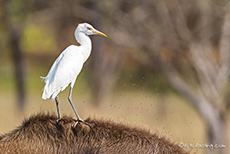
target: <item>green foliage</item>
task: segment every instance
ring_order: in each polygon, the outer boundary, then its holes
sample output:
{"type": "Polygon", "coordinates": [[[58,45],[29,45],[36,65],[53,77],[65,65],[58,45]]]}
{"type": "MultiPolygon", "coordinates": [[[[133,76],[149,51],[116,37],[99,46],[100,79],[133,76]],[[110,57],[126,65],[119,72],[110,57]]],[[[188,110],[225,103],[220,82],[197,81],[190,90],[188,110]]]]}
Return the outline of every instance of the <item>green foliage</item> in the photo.
{"type": "Polygon", "coordinates": [[[25,27],[22,35],[21,42],[21,47],[25,52],[30,53],[42,53],[55,51],[57,50],[56,41],[54,35],[51,30],[47,27],[43,27],[34,25],[27,25],[29,26],[25,27]]]}
{"type": "Polygon", "coordinates": [[[15,78],[14,73],[13,66],[8,59],[1,59],[1,61],[0,61],[2,65],[0,65],[0,84],[1,82],[0,87],[0,93],[5,92],[9,90],[11,90],[15,88],[15,78]]]}
{"type": "Polygon", "coordinates": [[[24,7],[26,2],[23,0],[12,0],[10,1],[6,1],[5,6],[5,10],[6,8],[5,13],[6,11],[8,18],[7,16],[8,20],[9,20],[13,23],[20,23],[26,16],[26,14],[25,7],[24,7]]]}

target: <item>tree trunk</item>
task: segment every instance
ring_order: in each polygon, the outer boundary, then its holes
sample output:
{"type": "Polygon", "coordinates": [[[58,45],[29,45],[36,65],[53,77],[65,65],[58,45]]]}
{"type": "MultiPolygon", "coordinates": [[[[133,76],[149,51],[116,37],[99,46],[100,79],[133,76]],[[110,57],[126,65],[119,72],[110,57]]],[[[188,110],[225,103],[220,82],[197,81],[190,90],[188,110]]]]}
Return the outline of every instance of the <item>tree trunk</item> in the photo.
{"type": "Polygon", "coordinates": [[[167,78],[170,82],[173,88],[179,92],[184,97],[196,108],[203,118],[206,124],[207,128],[207,133],[208,143],[209,145],[218,146],[218,148],[208,149],[207,148],[207,153],[210,154],[223,154],[227,153],[227,148],[225,147],[220,148],[219,146],[223,145],[226,146],[227,142],[227,123],[226,125],[227,120],[223,117],[225,117],[225,113],[220,110],[213,105],[212,103],[207,100],[201,95],[197,93],[185,83],[176,70],[169,64],[164,63],[166,62],[161,62],[161,65],[164,71],[167,78]]]}
{"type": "MultiPolygon", "coordinates": [[[[118,72],[121,70],[121,65],[123,61],[124,57],[123,55],[122,57],[119,51],[111,50],[108,51],[108,49],[111,49],[111,44],[106,47],[103,43],[103,47],[102,45],[102,41],[104,42],[105,38],[99,36],[99,37],[94,40],[93,41],[93,48],[92,65],[93,71],[92,69],[93,74],[93,78],[92,80],[93,84],[92,89],[93,97],[93,101],[96,106],[101,106],[102,104],[105,100],[110,94],[113,86],[113,81],[118,72]]],[[[92,22],[95,27],[96,28],[100,30],[101,24],[97,23],[102,23],[101,16],[99,16],[94,14],[96,13],[92,14],[92,22]]],[[[100,12],[100,9],[99,9],[97,4],[95,4],[91,6],[91,10],[95,12],[100,12]]],[[[117,49],[119,48],[118,46],[117,49]]]]}
{"type": "Polygon", "coordinates": [[[12,56],[14,64],[15,70],[15,76],[17,91],[17,99],[18,105],[20,112],[23,112],[25,107],[25,91],[24,72],[23,59],[22,52],[19,46],[19,42],[20,38],[19,33],[17,29],[11,28],[10,31],[10,45],[12,49],[12,56]]]}

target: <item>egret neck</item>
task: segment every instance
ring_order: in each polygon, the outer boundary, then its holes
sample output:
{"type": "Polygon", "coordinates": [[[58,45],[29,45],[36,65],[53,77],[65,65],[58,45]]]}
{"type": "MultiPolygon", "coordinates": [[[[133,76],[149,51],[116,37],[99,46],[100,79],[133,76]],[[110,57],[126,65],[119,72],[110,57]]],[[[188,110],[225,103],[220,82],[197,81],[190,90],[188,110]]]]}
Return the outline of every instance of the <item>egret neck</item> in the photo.
{"type": "Polygon", "coordinates": [[[80,45],[80,46],[78,47],[83,49],[81,50],[84,58],[84,62],[88,59],[91,53],[92,45],[90,38],[85,34],[77,30],[75,32],[75,37],[77,41],[80,45]]]}

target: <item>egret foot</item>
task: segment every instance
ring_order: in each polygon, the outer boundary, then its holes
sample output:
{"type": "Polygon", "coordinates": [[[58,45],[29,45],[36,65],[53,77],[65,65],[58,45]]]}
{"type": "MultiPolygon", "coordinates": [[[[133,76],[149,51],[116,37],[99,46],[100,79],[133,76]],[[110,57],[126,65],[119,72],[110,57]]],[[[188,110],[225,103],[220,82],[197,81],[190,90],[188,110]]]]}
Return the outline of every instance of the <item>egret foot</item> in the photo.
{"type": "Polygon", "coordinates": [[[76,128],[77,124],[81,122],[89,126],[91,130],[92,128],[92,126],[88,123],[83,120],[78,119],[78,121],[77,119],[74,125],[74,128],[76,128]]]}
{"type": "Polygon", "coordinates": [[[61,119],[59,117],[56,121],[57,125],[61,119]]]}

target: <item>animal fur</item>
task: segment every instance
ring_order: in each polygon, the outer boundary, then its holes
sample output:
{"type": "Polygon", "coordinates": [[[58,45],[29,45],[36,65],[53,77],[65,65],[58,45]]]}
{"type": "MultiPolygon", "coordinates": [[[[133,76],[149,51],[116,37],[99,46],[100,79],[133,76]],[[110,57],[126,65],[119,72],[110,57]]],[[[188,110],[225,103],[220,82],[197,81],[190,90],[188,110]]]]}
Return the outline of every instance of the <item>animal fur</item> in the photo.
{"type": "Polygon", "coordinates": [[[39,115],[32,116],[27,120],[25,120],[21,126],[7,134],[0,136],[0,153],[3,154],[5,153],[14,154],[59,154],[116,154],[120,153],[125,154],[163,154],[183,154],[188,153],[181,148],[176,144],[171,142],[164,138],[160,138],[155,134],[153,134],[148,131],[133,127],[132,128],[127,125],[117,123],[107,120],[108,121],[89,118],[85,120],[87,122],[91,124],[92,128],[80,122],[74,129],[73,127],[75,120],[70,117],[63,117],[58,124],[56,123],[57,117],[49,114],[37,114],[39,115]]]}

